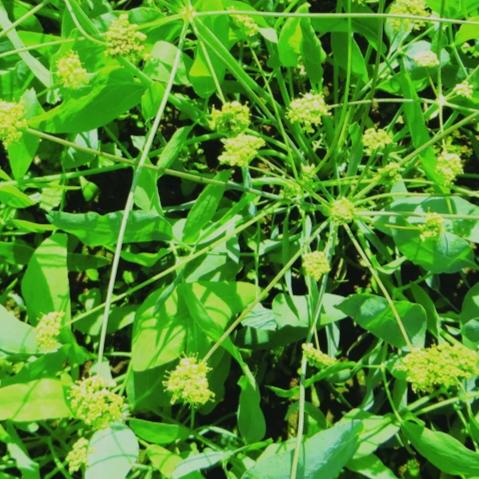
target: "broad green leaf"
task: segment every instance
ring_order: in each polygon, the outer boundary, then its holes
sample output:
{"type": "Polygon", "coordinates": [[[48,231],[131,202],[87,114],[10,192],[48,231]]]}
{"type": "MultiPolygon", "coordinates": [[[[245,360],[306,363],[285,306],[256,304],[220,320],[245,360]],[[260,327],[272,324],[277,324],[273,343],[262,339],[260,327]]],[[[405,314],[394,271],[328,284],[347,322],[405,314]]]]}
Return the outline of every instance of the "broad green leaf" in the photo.
{"type": "Polygon", "coordinates": [[[462,333],[467,340],[474,344],[479,344],[479,283],[477,283],[471,287],[464,298],[460,315],[462,333]]]}
{"type": "Polygon", "coordinates": [[[31,321],[36,323],[42,315],[52,312],[64,312],[67,320],[70,316],[70,296],[67,263],[67,235],[60,233],[56,233],[43,241],[31,257],[21,284],[22,293],[25,300],[29,317],[31,321]]]}
{"type": "Polygon", "coordinates": [[[349,461],[346,467],[350,470],[358,473],[362,476],[366,477],[370,479],[397,479],[397,476],[386,466],[383,463],[378,457],[373,454],[349,461]]]}
{"type": "Polygon", "coordinates": [[[126,478],[136,461],[139,453],[139,446],[138,441],[134,433],[126,426],[122,424],[113,424],[108,428],[95,432],[90,440],[90,444],[85,475],[85,479],[104,479],[108,477],[118,479],[126,478]]]}
{"type": "MultiPolygon", "coordinates": [[[[407,345],[396,320],[386,299],[382,297],[369,294],[355,294],[350,296],[337,307],[342,311],[350,316],[362,327],[392,345],[401,348],[407,345]]],[[[412,344],[417,347],[424,347],[426,327],[426,315],[422,306],[406,301],[394,301],[394,305],[412,344]]]]}
{"type": "MultiPolygon", "coordinates": [[[[182,462],[182,457],[158,445],[150,445],[146,450],[146,454],[155,469],[160,471],[163,477],[170,479],[177,465],[182,462]]],[[[199,472],[193,472],[187,475],[187,479],[202,479],[205,477],[199,472]]]]}
{"type": "MultiPolygon", "coordinates": [[[[301,479],[333,479],[337,478],[358,447],[358,442],[361,425],[360,421],[343,421],[329,428],[314,435],[303,442],[298,468],[301,479]]],[[[260,456],[253,468],[245,473],[245,479],[289,479],[293,455],[293,441],[288,451],[266,456],[260,456]]]]}
{"type": "MultiPolygon", "coordinates": [[[[461,25],[455,36],[455,41],[456,45],[460,45],[470,40],[477,40],[479,37],[479,24],[465,24],[461,25]]],[[[468,20],[478,22],[479,20],[479,16],[475,16],[477,17],[473,17],[466,19],[468,20]]]]}
{"type": "Polygon", "coordinates": [[[209,223],[216,213],[220,202],[224,194],[226,183],[230,176],[230,171],[222,171],[213,178],[223,184],[208,184],[198,197],[188,215],[183,232],[183,241],[188,243],[196,241],[200,236],[203,228],[209,223]]]}
{"type": "MultiPolygon", "coordinates": [[[[298,64],[298,58],[301,53],[301,50],[303,38],[303,32],[301,26],[301,19],[299,18],[291,17],[286,20],[279,34],[278,45],[279,58],[282,65],[286,67],[296,67],[298,64]]],[[[302,5],[296,10],[300,13],[304,13],[308,11],[308,5],[302,5]]]]}
{"type": "Polygon", "coordinates": [[[320,41],[317,37],[309,18],[302,18],[300,23],[302,35],[301,48],[302,57],[307,74],[312,84],[316,86],[319,90],[323,82],[323,69],[321,65],[326,60],[326,54],[323,49],[320,41]]]}
{"type": "Polygon", "coordinates": [[[442,432],[430,430],[422,425],[411,422],[403,422],[402,429],[406,436],[418,452],[433,465],[443,472],[453,475],[458,475],[475,476],[479,475],[479,453],[473,451],[467,448],[460,442],[448,434],[442,432]]]}
{"type": "MultiPolygon", "coordinates": [[[[84,213],[78,213],[50,212],[49,217],[52,224],[58,228],[77,237],[85,244],[90,246],[111,245],[116,243],[123,213],[123,210],[102,215],[94,212],[84,213]]],[[[130,213],[124,239],[125,243],[156,241],[165,241],[171,238],[171,226],[167,219],[154,212],[134,211],[130,213]]]]}
{"type": "MultiPolygon", "coordinates": [[[[134,193],[135,204],[144,211],[153,211],[159,214],[163,213],[157,184],[159,174],[158,170],[144,167],[138,172],[138,177],[136,187],[134,193]]],[[[145,163],[147,165],[151,165],[151,162],[148,158],[145,163]]]]}
{"type": "Polygon", "coordinates": [[[24,242],[17,240],[10,242],[4,242],[0,241],[0,258],[7,263],[19,265],[27,264],[34,251],[34,250],[24,242]]]}
{"type": "Polygon", "coordinates": [[[97,73],[93,87],[87,90],[83,96],[67,98],[62,104],[46,113],[31,119],[30,124],[35,127],[45,130],[51,133],[77,133],[91,130],[107,124],[139,103],[146,87],[126,69],[107,66],[97,73]]]}
{"type": "Polygon", "coordinates": [[[59,380],[45,378],[25,383],[13,384],[0,388],[0,420],[10,420],[18,422],[29,422],[50,419],[57,419],[71,416],[71,412],[66,401],[63,383],[59,380]]]}
{"type": "Polygon", "coordinates": [[[247,443],[251,443],[259,441],[263,438],[266,432],[266,425],[264,415],[260,405],[261,398],[258,385],[255,380],[253,387],[249,378],[242,375],[238,382],[241,389],[237,414],[238,426],[240,432],[242,436],[247,443]]]}
{"type": "Polygon", "coordinates": [[[146,420],[133,418],[129,420],[129,426],[139,438],[154,444],[170,444],[178,440],[185,440],[190,434],[190,430],[187,428],[179,424],[172,424],[148,421],[146,420]]]}
{"type": "MultiPolygon", "coordinates": [[[[152,293],[138,310],[135,319],[132,343],[132,366],[135,371],[141,371],[166,364],[178,358],[181,353],[187,352],[205,354],[210,341],[202,328],[208,328],[212,335],[225,328],[234,315],[240,313],[256,296],[256,288],[248,283],[210,282],[202,282],[181,284],[181,291],[177,288],[173,288],[171,292],[160,289],[152,293]],[[184,299],[185,293],[195,296],[211,321],[207,324],[197,325],[197,317],[193,317],[184,299]]],[[[232,343],[227,341],[225,347],[232,354],[236,354],[235,359],[242,360],[232,343]]]]}
{"type": "Polygon", "coordinates": [[[40,465],[29,457],[27,449],[22,442],[12,423],[6,423],[4,428],[0,425],[0,440],[6,445],[9,455],[15,460],[17,468],[21,471],[23,479],[40,479],[40,465]]]}
{"type": "Polygon", "coordinates": [[[0,184],[0,202],[12,207],[17,208],[27,208],[37,203],[13,185],[5,184],[0,184]]]}
{"type": "Polygon", "coordinates": [[[37,347],[34,328],[28,324],[17,319],[7,310],[2,306],[0,304],[0,329],[2,332],[0,335],[0,351],[9,354],[35,354],[37,351],[37,347]]]}
{"type": "MultiPolygon", "coordinates": [[[[149,76],[152,80],[166,83],[171,73],[173,64],[178,52],[178,48],[171,43],[160,40],[154,44],[144,68],[144,73],[149,76]]],[[[180,56],[179,66],[175,78],[175,84],[190,85],[190,82],[187,76],[187,71],[191,67],[192,61],[188,56],[183,53],[180,56]]]]}
{"type": "Polygon", "coordinates": [[[160,170],[170,168],[170,167],[178,157],[182,150],[191,131],[192,127],[188,126],[177,129],[168,142],[162,150],[158,159],[157,166],[160,170]]]}
{"type": "Polygon", "coordinates": [[[354,39],[346,33],[336,32],[331,34],[333,53],[333,59],[336,64],[344,70],[346,71],[348,67],[348,42],[351,41],[351,58],[350,62],[352,74],[360,78],[365,82],[368,80],[368,73],[366,64],[362,53],[358,45],[354,39]]]}
{"type": "Polygon", "coordinates": [[[172,479],[179,479],[185,477],[189,477],[190,474],[197,471],[208,468],[216,464],[229,458],[233,453],[229,451],[214,451],[208,450],[205,452],[189,456],[177,464],[172,474],[172,479]]]}

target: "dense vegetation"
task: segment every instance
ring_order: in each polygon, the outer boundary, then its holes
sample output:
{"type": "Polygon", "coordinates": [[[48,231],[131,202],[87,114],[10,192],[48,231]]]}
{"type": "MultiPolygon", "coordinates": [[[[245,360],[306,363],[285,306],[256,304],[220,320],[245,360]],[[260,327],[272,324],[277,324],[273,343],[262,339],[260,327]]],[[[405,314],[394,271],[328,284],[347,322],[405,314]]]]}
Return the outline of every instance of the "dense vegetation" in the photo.
{"type": "Polygon", "coordinates": [[[479,141],[479,1],[475,0],[176,0],[6,0],[0,3],[0,296],[0,478],[147,478],[310,479],[479,478],[479,394],[475,387],[479,371],[479,278],[475,252],[479,238],[478,173],[479,141]]]}

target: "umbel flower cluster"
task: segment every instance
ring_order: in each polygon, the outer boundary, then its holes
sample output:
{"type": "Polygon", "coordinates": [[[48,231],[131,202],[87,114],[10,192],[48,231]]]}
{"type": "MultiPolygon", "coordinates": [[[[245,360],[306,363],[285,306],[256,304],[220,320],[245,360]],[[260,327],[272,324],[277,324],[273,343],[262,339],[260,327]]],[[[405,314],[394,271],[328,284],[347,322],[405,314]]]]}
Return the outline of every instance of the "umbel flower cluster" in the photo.
{"type": "Polygon", "coordinates": [[[405,356],[399,364],[398,369],[406,373],[406,378],[411,384],[414,391],[419,392],[430,392],[437,388],[442,387],[448,389],[457,385],[459,381],[470,378],[479,374],[478,357],[477,353],[459,343],[452,345],[448,343],[442,343],[428,348],[413,351],[405,356]]]}
{"type": "Polygon", "coordinates": [[[247,15],[235,14],[232,17],[233,21],[237,26],[243,30],[247,37],[253,37],[258,33],[259,29],[258,24],[254,21],[252,17],[247,15]]]}
{"type": "Polygon", "coordinates": [[[210,116],[210,121],[209,125],[211,129],[226,135],[237,134],[247,129],[250,125],[250,111],[248,106],[243,104],[238,101],[234,101],[230,102],[225,102],[220,109],[212,108],[210,116]]]}
{"type": "Polygon", "coordinates": [[[454,94],[465,98],[471,98],[473,95],[473,88],[471,84],[466,80],[464,81],[459,83],[454,86],[453,91],[454,94]]]}
{"type": "Polygon", "coordinates": [[[301,124],[306,132],[310,133],[314,132],[314,126],[321,125],[323,116],[329,115],[329,108],[325,101],[324,96],[320,93],[314,93],[310,92],[303,95],[302,97],[294,99],[289,106],[286,116],[293,123],[297,123],[301,124]]]}
{"type": "Polygon", "coordinates": [[[89,441],[85,438],[81,437],[73,445],[66,457],[66,462],[68,466],[68,471],[72,474],[80,470],[83,465],[86,464],[89,450],[89,441]]]}
{"type": "Polygon", "coordinates": [[[392,138],[390,134],[384,129],[369,128],[364,131],[362,139],[363,144],[365,148],[365,153],[368,155],[372,155],[374,151],[379,150],[384,148],[392,143],[392,138]]]}
{"type": "Polygon", "coordinates": [[[78,89],[87,85],[89,81],[89,76],[87,70],[83,67],[80,59],[77,53],[71,50],[70,52],[58,60],[56,66],[58,79],[63,87],[71,89],[78,89]]]}
{"type": "MultiPolygon", "coordinates": [[[[401,15],[428,16],[429,14],[426,8],[426,4],[425,0],[396,0],[392,5],[390,9],[390,14],[401,15]]],[[[420,20],[394,18],[389,21],[394,30],[406,29],[407,30],[411,28],[414,30],[420,29],[424,26],[425,22],[420,20]]]]}
{"type": "Polygon", "coordinates": [[[6,148],[11,144],[19,140],[22,136],[22,129],[27,128],[27,123],[25,119],[25,113],[24,104],[21,102],[17,103],[13,102],[0,101],[0,139],[6,148]]]}
{"type": "Polygon", "coordinates": [[[205,404],[210,400],[214,398],[214,393],[210,390],[207,378],[207,374],[210,370],[205,362],[198,362],[197,358],[193,357],[182,357],[175,369],[170,372],[164,384],[166,390],[172,394],[171,402],[174,404],[178,402],[188,404],[193,407],[201,406],[205,404]]]}
{"type": "Polygon", "coordinates": [[[47,353],[55,351],[59,348],[60,344],[57,338],[60,335],[62,319],[65,313],[61,312],[52,312],[42,316],[37,324],[35,328],[35,336],[38,347],[41,352],[47,353]]]}
{"type": "Polygon", "coordinates": [[[431,68],[436,67],[440,64],[438,56],[433,52],[429,50],[425,50],[417,53],[413,57],[414,61],[418,66],[426,68],[431,68]]]}
{"type": "Polygon", "coordinates": [[[436,213],[427,213],[423,224],[419,226],[420,232],[420,238],[422,241],[439,237],[444,230],[444,219],[440,214],[436,213]]]}
{"type": "Polygon", "coordinates": [[[315,281],[319,281],[323,275],[330,271],[330,265],[326,253],[323,251],[312,251],[314,252],[307,253],[302,256],[302,262],[304,270],[307,275],[312,277],[315,281]]]}
{"type": "Polygon", "coordinates": [[[437,158],[436,169],[438,173],[442,176],[443,180],[446,185],[451,185],[455,181],[456,177],[464,172],[463,168],[463,164],[461,158],[457,153],[451,152],[444,150],[439,154],[437,158]]]}
{"type": "Polygon", "coordinates": [[[335,222],[339,224],[344,224],[349,223],[354,220],[355,212],[355,207],[353,203],[348,199],[344,197],[335,200],[332,204],[330,208],[329,215],[335,222]]]}
{"type": "Polygon", "coordinates": [[[93,376],[88,378],[81,380],[73,385],[70,390],[70,401],[71,407],[76,418],[81,420],[87,425],[95,429],[102,429],[107,427],[112,423],[120,421],[126,416],[126,405],[123,397],[117,394],[111,390],[103,379],[98,376],[93,376]]]}
{"type": "Polygon", "coordinates": [[[334,358],[324,353],[318,349],[314,347],[312,343],[303,343],[302,346],[303,354],[307,360],[309,364],[319,369],[331,366],[337,363],[337,359],[334,358]]]}
{"type": "Polygon", "coordinates": [[[220,163],[225,164],[230,166],[247,167],[251,161],[255,158],[260,148],[261,148],[265,145],[265,141],[259,137],[244,133],[240,133],[239,135],[229,138],[223,139],[222,142],[224,145],[224,150],[218,159],[220,163]]]}
{"type": "Polygon", "coordinates": [[[107,44],[107,53],[113,57],[122,56],[126,57],[134,61],[139,61],[144,53],[144,43],[146,39],[146,35],[141,32],[137,31],[137,26],[130,23],[128,19],[128,14],[122,14],[112,22],[108,30],[105,34],[105,40],[107,44]]]}

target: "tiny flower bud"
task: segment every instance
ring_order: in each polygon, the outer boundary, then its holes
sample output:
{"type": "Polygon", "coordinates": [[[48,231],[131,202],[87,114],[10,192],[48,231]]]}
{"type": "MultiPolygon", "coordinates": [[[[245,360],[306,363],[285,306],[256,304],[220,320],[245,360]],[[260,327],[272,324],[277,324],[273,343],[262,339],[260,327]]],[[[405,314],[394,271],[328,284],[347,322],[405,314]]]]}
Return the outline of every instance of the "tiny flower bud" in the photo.
{"type": "Polygon", "coordinates": [[[207,374],[210,370],[204,362],[200,362],[194,357],[183,357],[180,361],[176,368],[170,372],[164,384],[166,390],[172,393],[172,404],[179,402],[188,404],[193,407],[205,405],[208,401],[214,398],[214,394],[209,388],[207,374]]]}
{"type": "MultiPolygon", "coordinates": [[[[428,16],[430,14],[426,9],[426,4],[425,0],[397,0],[391,5],[390,13],[396,15],[428,16]]],[[[391,18],[390,24],[394,30],[401,30],[402,28],[407,30],[410,28],[417,30],[421,28],[425,25],[425,22],[421,20],[413,20],[397,18],[391,18]]]]}
{"type": "Polygon", "coordinates": [[[52,312],[42,316],[36,326],[35,331],[36,340],[40,351],[46,353],[56,351],[61,345],[57,339],[60,333],[62,320],[64,313],[62,312],[52,312]]]}
{"type": "Polygon", "coordinates": [[[436,166],[436,171],[442,176],[445,184],[450,185],[454,182],[457,176],[463,173],[463,166],[461,158],[457,153],[449,152],[445,150],[438,155],[436,166]]]}
{"type": "Polygon", "coordinates": [[[225,148],[223,152],[219,157],[219,162],[230,166],[247,167],[257,154],[259,149],[263,147],[265,143],[263,139],[249,134],[240,133],[239,135],[222,140],[225,148]]]}
{"type": "Polygon", "coordinates": [[[137,31],[137,26],[130,23],[128,19],[128,14],[122,14],[112,22],[108,30],[105,34],[105,39],[107,43],[107,52],[111,57],[122,56],[128,57],[134,61],[138,61],[144,53],[144,43],[146,39],[146,35],[141,32],[137,31]]]}
{"type": "Polygon", "coordinates": [[[21,130],[27,127],[27,123],[25,119],[25,110],[22,102],[17,103],[2,101],[0,101],[0,139],[7,148],[10,144],[19,140],[22,136],[22,132],[21,130]]]}
{"type": "Polygon", "coordinates": [[[439,237],[444,230],[444,219],[440,214],[436,213],[427,213],[425,216],[425,220],[423,224],[419,226],[420,232],[420,239],[423,241],[430,239],[439,237]]]}
{"type": "Polygon", "coordinates": [[[439,59],[435,53],[429,50],[425,50],[427,51],[422,51],[415,54],[412,57],[414,61],[418,66],[426,68],[432,68],[440,65],[439,59]]]}
{"type": "Polygon", "coordinates": [[[89,79],[87,70],[82,65],[79,57],[77,53],[71,50],[69,53],[58,60],[56,65],[58,78],[60,82],[65,88],[78,89],[83,87],[88,84],[89,79]]]}
{"type": "Polygon", "coordinates": [[[315,251],[313,252],[304,254],[302,257],[302,262],[305,273],[310,276],[316,281],[320,280],[322,276],[330,271],[330,265],[326,253],[323,251],[315,251]]]}
{"type": "Polygon", "coordinates": [[[336,200],[331,205],[329,214],[332,219],[339,224],[344,224],[349,223],[354,220],[355,212],[355,208],[353,203],[348,199],[343,197],[336,200]]]}
{"type": "Polygon", "coordinates": [[[367,155],[371,155],[374,151],[379,149],[383,149],[392,143],[392,138],[390,134],[384,129],[369,128],[364,131],[362,139],[363,144],[367,155]]]}
{"type": "Polygon", "coordinates": [[[310,343],[303,343],[302,346],[303,354],[309,363],[316,368],[320,369],[331,366],[337,363],[337,359],[330,356],[317,349],[310,343]]]}
{"type": "Polygon", "coordinates": [[[293,100],[290,105],[287,112],[287,117],[291,122],[302,124],[306,132],[311,133],[314,131],[313,126],[321,125],[323,116],[329,115],[329,108],[324,99],[323,95],[320,93],[314,93],[310,92],[305,94],[301,97],[293,100]]]}
{"type": "Polygon", "coordinates": [[[473,95],[473,88],[471,84],[466,80],[462,82],[455,85],[453,89],[453,93],[458,96],[460,96],[466,98],[471,98],[473,95]]]}
{"type": "Polygon", "coordinates": [[[70,395],[70,403],[73,411],[76,418],[83,421],[87,425],[97,429],[102,429],[107,427],[112,423],[124,420],[127,411],[124,398],[112,391],[107,385],[105,381],[98,376],[93,376],[77,382],[71,386],[70,395]]]}
{"type": "Polygon", "coordinates": [[[84,438],[80,438],[73,444],[72,448],[69,452],[66,457],[66,462],[68,466],[68,471],[72,474],[80,470],[82,466],[86,464],[89,450],[89,441],[84,438]]]}
{"type": "Polygon", "coordinates": [[[211,113],[210,128],[226,135],[239,133],[247,129],[250,124],[250,111],[248,106],[236,101],[227,102],[222,105],[221,110],[219,110],[213,107],[211,113]]]}

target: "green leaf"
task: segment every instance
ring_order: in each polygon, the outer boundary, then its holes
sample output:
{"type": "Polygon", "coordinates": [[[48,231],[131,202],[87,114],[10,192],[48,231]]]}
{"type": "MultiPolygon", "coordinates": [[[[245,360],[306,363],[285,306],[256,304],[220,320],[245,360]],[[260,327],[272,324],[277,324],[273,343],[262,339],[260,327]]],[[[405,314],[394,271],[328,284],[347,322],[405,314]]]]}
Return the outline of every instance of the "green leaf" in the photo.
{"type": "MultiPolygon", "coordinates": [[[[369,294],[356,294],[350,296],[342,303],[337,307],[342,311],[350,316],[362,327],[392,345],[401,348],[407,345],[396,320],[386,299],[382,297],[369,294]]],[[[412,344],[417,347],[424,347],[426,327],[426,315],[422,306],[406,301],[394,301],[394,305],[397,311],[412,344]]]]}
{"type": "Polygon", "coordinates": [[[301,54],[308,77],[313,85],[315,85],[318,90],[321,86],[323,81],[323,69],[321,65],[326,59],[326,54],[323,49],[320,41],[317,37],[309,18],[302,18],[300,23],[302,35],[301,48],[301,54]]]}
{"type": "MultiPolygon", "coordinates": [[[[181,290],[174,288],[170,291],[161,289],[154,292],[147,298],[137,312],[133,329],[132,360],[133,371],[141,371],[166,364],[176,359],[184,352],[205,354],[211,342],[201,328],[205,328],[213,337],[225,329],[232,317],[242,311],[256,296],[256,288],[248,283],[212,282],[181,283],[181,290]],[[198,316],[191,317],[191,312],[185,300],[185,295],[195,296],[209,318],[198,325],[198,316]]],[[[225,342],[224,347],[238,360],[242,359],[230,340],[225,342]]]]}
{"type": "MultiPolygon", "coordinates": [[[[330,428],[320,432],[305,440],[301,451],[298,469],[301,479],[336,479],[347,462],[351,459],[358,446],[358,437],[362,424],[358,421],[341,421],[330,428]]],[[[294,441],[289,447],[288,451],[260,457],[253,468],[245,473],[245,479],[289,479],[290,475],[293,453],[292,449],[294,441]]]]}
{"type": "Polygon", "coordinates": [[[331,34],[333,53],[333,59],[336,64],[345,71],[348,69],[348,42],[351,41],[351,59],[350,61],[352,74],[360,78],[365,82],[368,80],[368,73],[366,64],[362,53],[356,41],[351,36],[346,33],[336,32],[331,34]]]}
{"type": "Polygon", "coordinates": [[[200,236],[203,228],[209,223],[216,213],[220,202],[224,194],[226,183],[230,176],[230,171],[222,171],[215,176],[215,180],[222,182],[222,184],[210,184],[205,187],[195,202],[187,217],[183,232],[183,241],[188,243],[196,241],[200,236]]]}
{"type": "Polygon", "coordinates": [[[479,283],[477,283],[471,287],[465,296],[462,305],[460,316],[461,324],[462,324],[461,329],[462,333],[466,339],[474,344],[479,344],[479,283]]]}
{"type": "Polygon", "coordinates": [[[13,185],[5,184],[0,184],[0,202],[5,204],[14,208],[27,208],[37,203],[13,185]]]}
{"type": "Polygon", "coordinates": [[[266,432],[266,425],[264,415],[260,405],[261,397],[257,383],[251,384],[251,380],[245,376],[241,376],[238,382],[241,390],[237,415],[238,425],[239,430],[242,436],[247,443],[251,443],[259,441],[263,438],[266,432]]]}
{"type": "Polygon", "coordinates": [[[216,464],[229,458],[233,453],[229,451],[207,451],[202,453],[192,455],[177,464],[172,474],[172,479],[179,479],[189,475],[193,472],[208,468],[216,464]]]}
{"type": "Polygon", "coordinates": [[[178,128],[168,142],[162,150],[158,159],[157,166],[160,170],[170,168],[170,167],[178,157],[184,147],[189,134],[191,132],[192,126],[178,128]]]}
{"type": "Polygon", "coordinates": [[[87,89],[87,93],[81,96],[68,98],[62,104],[46,113],[30,119],[30,125],[53,133],[77,133],[94,129],[107,124],[139,103],[146,87],[126,69],[107,66],[98,72],[93,88],[87,89]]]}
{"type": "MultiPolygon", "coordinates": [[[[286,20],[280,32],[278,42],[278,51],[281,64],[286,67],[296,67],[298,63],[298,58],[301,53],[301,50],[303,38],[303,32],[300,18],[292,17],[286,20]]],[[[297,11],[300,13],[304,13],[308,11],[308,4],[299,7],[297,11]]]]}
{"type": "Polygon", "coordinates": [[[13,384],[0,388],[0,420],[10,420],[20,422],[29,422],[50,419],[57,419],[71,416],[71,412],[66,402],[63,383],[55,379],[44,378],[39,380],[18,384],[13,384]]]}
{"type": "MultiPolygon", "coordinates": [[[[144,73],[154,80],[166,83],[170,75],[178,50],[176,46],[168,42],[160,40],[154,44],[144,68],[144,73]]],[[[192,61],[186,54],[182,53],[181,52],[179,66],[175,78],[175,84],[190,85],[190,82],[187,76],[187,71],[191,67],[192,61]]]]}
{"type": "Polygon", "coordinates": [[[378,457],[373,454],[372,455],[360,458],[361,459],[354,459],[348,462],[347,467],[350,470],[358,473],[362,476],[366,477],[370,479],[397,479],[397,476],[386,466],[383,463],[378,457]]]}
{"type": "Polygon", "coordinates": [[[403,431],[416,450],[433,465],[443,472],[452,475],[461,475],[474,476],[479,475],[479,453],[473,451],[467,448],[460,442],[448,434],[437,431],[433,431],[419,424],[411,422],[405,422],[401,425],[403,431]]]}
{"type": "MultiPolygon", "coordinates": [[[[123,211],[118,211],[103,215],[93,212],[79,214],[59,212],[50,212],[49,219],[54,226],[75,236],[80,239],[83,243],[90,246],[111,245],[117,241],[118,234],[122,218],[123,211]]],[[[171,226],[167,219],[155,212],[134,211],[130,213],[126,230],[124,242],[129,243],[155,241],[165,241],[171,238],[172,231],[171,226]]]]}
{"type": "MultiPolygon", "coordinates": [[[[475,24],[465,24],[461,25],[455,36],[455,41],[456,45],[461,45],[461,44],[470,40],[477,40],[479,37],[479,25],[475,24]]],[[[477,17],[471,17],[466,20],[472,21],[479,22],[479,16],[475,16],[477,17]]]]}
{"type": "Polygon", "coordinates": [[[126,426],[122,424],[113,424],[109,428],[98,431],[94,434],[90,440],[90,444],[85,475],[85,479],[104,479],[107,477],[118,479],[126,478],[136,461],[139,453],[139,446],[138,441],[134,433],[126,426]]]}
{"type": "Polygon", "coordinates": [[[0,330],[3,332],[0,335],[0,351],[1,351],[7,354],[35,354],[37,351],[37,347],[34,328],[27,324],[17,319],[7,310],[0,304],[0,330]]]}
{"type": "Polygon", "coordinates": [[[56,233],[43,241],[31,257],[21,284],[22,293],[25,300],[30,321],[36,322],[41,316],[50,312],[64,312],[67,320],[70,316],[70,296],[67,263],[67,236],[61,233],[56,233]]]}
{"type": "Polygon", "coordinates": [[[129,420],[129,425],[131,428],[139,438],[154,444],[170,444],[178,440],[185,440],[190,434],[190,430],[187,428],[179,424],[171,424],[148,421],[146,420],[133,418],[129,420]]]}

